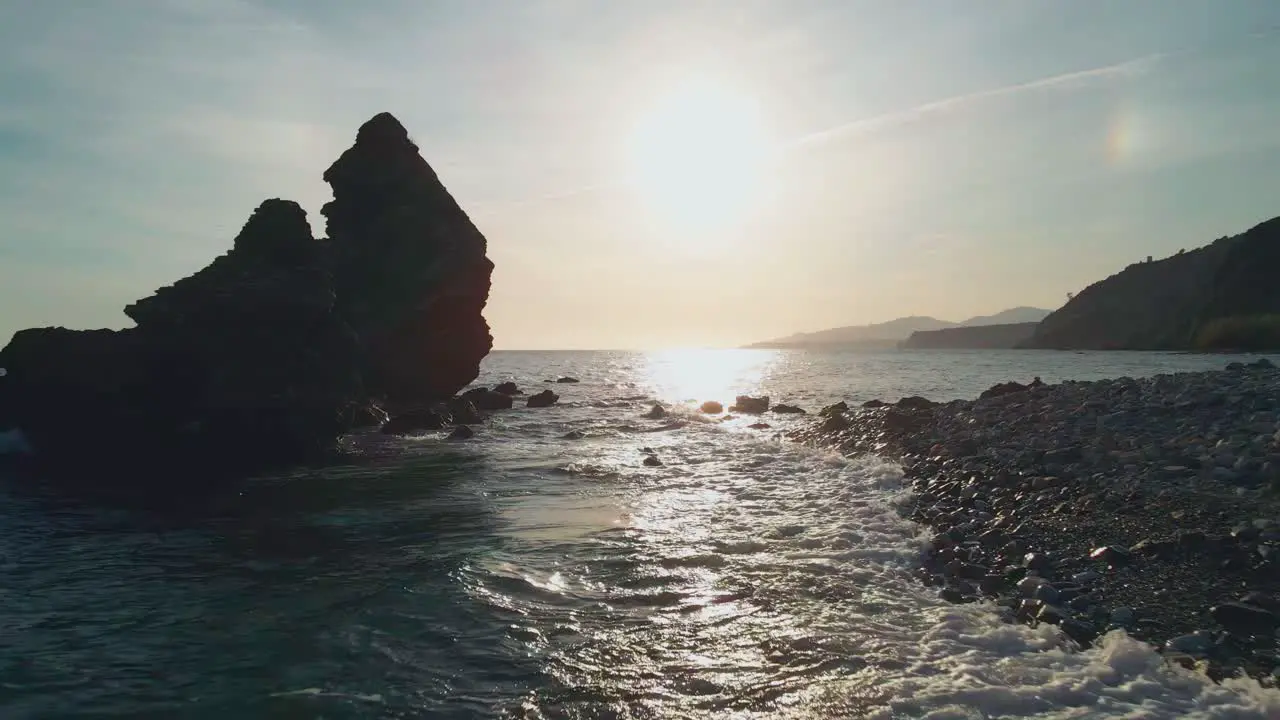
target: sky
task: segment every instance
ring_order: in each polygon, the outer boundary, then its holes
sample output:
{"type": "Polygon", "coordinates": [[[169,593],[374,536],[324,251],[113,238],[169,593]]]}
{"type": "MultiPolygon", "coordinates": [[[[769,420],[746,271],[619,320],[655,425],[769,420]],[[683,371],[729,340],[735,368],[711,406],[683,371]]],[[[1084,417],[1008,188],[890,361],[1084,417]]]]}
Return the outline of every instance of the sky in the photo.
{"type": "Polygon", "coordinates": [[[319,209],[332,195],[320,176],[370,116],[388,110],[402,121],[442,180],[485,234],[496,269],[486,313],[498,349],[735,345],[805,331],[925,314],[955,320],[1021,305],[1057,308],[1072,293],[1139,260],[1194,247],[1280,214],[1280,3],[1271,0],[489,0],[0,0],[0,300],[0,342],[28,326],[124,327],[124,305],[198,269],[226,250],[254,207],[271,196],[296,200],[309,210],[316,235],[325,232],[319,209]]]}

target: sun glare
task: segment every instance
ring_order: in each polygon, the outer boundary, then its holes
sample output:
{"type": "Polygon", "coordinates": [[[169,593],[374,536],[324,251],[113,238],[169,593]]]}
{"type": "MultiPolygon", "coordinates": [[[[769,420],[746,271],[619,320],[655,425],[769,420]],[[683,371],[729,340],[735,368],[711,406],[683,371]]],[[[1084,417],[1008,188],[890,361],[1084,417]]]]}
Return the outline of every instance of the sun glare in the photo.
{"type": "Polygon", "coordinates": [[[705,77],[687,79],[659,101],[635,126],[628,142],[630,180],[635,189],[654,211],[681,229],[703,230],[742,220],[761,195],[769,144],[759,106],[749,95],[705,77]]]}

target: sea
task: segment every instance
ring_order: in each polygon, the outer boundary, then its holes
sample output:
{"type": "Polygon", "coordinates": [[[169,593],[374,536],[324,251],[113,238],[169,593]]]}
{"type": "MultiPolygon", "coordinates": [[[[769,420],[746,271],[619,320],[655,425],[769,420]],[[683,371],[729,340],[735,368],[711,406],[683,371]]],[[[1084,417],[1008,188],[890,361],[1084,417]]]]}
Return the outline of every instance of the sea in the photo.
{"type": "MultiPolygon", "coordinates": [[[[950,605],[913,578],[928,534],[897,512],[906,495],[900,468],[880,456],[847,457],[787,441],[781,433],[807,418],[771,414],[723,421],[696,412],[698,403],[752,393],[815,410],[833,401],[972,398],[995,382],[1082,380],[1221,368],[1236,356],[1110,352],[672,350],[659,352],[493,352],[476,384],[513,380],[529,393],[551,387],[562,397],[556,407],[498,412],[472,438],[352,436],[340,463],[256,478],[224,494],[157,506],[69,497],[28,478],[0,478],[0,718],[728,718],[927,718],[939,720],[1014,718],[1280,718],[1280,693],[1244,679],[1218,683],[1164,663],[1153,649],[1118,632],[1079,652],[1053,628],[1005,624],[994,605],[950,605]],[[642,417],[656,401],[669,406],[666,420],[642,417]]],[[[103,472],[102,484],[128,481],[103,472]]]]}

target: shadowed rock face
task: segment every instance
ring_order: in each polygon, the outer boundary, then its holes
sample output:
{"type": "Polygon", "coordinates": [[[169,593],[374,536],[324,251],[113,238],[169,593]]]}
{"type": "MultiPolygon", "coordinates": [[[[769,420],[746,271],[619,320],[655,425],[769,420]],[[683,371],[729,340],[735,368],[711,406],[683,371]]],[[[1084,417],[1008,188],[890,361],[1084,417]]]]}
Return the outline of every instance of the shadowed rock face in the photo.
{"type": "Polygon", "coordinates": [[[486,240],[439,180],[397,119],[384,112],[361,126],[355,143],[326,171],[324,178],[333,188],[334,200],[323,207],[334,262],[338,312],[361,337],[369,351],[366,377],[371,392],[395,404],[424,403],[446,399],[476,378],[480,362],[492,348],[492,338],[482,314],[487,298],[493,264],[486,256],[486,240]]]}
{"type": "Polygon", "coordinates": [[[328,448],[355,424],[372,396],[400,406],[448,398],[473,380],[492,343],[483,315],[493,264],[485,257],[486,241],[438,180],[396,119],[383,113],[361,127],[356,142],[325,174],[336,198],[324,208],[331,236],[327,241],[314,239],[304,210],[294,202],[272,199],[257,207],[228,252],[200,271],[124,308],[137,327],[118,331],[41,328],[20,331],[0,353],[0,425],[22,427],[39,457],[57,462],[90,463],[171,460],[241,467],[299,459],[328,448]]]}
{"type": "Polygon", "coordinates": [[[18,333],[0,355],[0,364],[8,369],[6,404],[39,453],[92,453],[99,461],[122,455],[292,457],[319,450],[345,429],[338,409],[362,396],[358,337],[332,314],[334,295],[318,242],[312,238],[304,211],[293,201],[267,200],[254,212],[230,251],[200,271],[125,308],[138,327],[120,331],[53,328],[28,329],[18,333]]]}

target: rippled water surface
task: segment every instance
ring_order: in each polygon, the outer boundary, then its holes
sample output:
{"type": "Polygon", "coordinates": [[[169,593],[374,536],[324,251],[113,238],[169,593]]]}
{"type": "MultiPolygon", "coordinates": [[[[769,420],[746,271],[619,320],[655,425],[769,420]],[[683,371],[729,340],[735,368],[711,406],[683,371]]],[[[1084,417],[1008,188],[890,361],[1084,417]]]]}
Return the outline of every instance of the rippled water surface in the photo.
{"type": "Polygon", "coordinates": [[[692,351],[661,353],[494,353],[479,382],[514,379],[526,390],[565,374],[583,382],[558,385],[559,407],[503,412],[465,444],[422,438],[353,437],[349,464],[252,481],[241,494],[195,499],[166,510],[59,499],[16,477],[0,485],[0,718],[100,717],[715,718],[1280,717],[1280,696],[1243,681],[1220,686],[1162,666],[1150,649],[1119,634],[1083,654],[1070,649],[1053,629],[1003,625],[992,606],[949,606],[910,578],[922,545],[921,529],[897,517],[901,472],[879,458],[843,458],[781,442],[772,434],[801,419],[769,415],[770,431],[747,428],[756,418],[713,423],[691,411],[695,402],[760,392],[813,409],[836,400],[972,397],[996,381],[1084,379],[1221,367],[1229,357],[1135,353],[948,352],[824,353],[756,351],[692,351]],[[655,399],[677,405],[672,419],[647,421],[640,416],[655,399]],[[642,448],[650,448],[665,464],[646,468],[642,448]]]}

